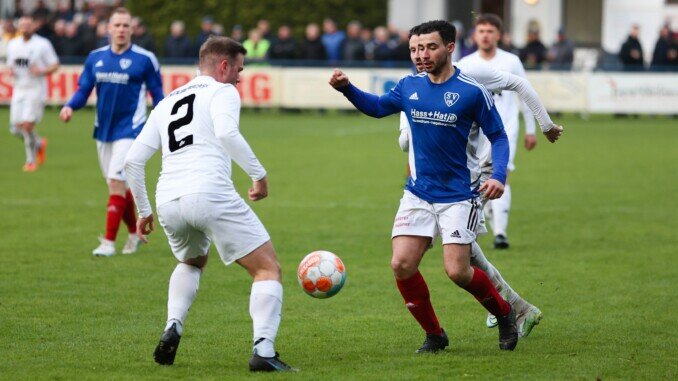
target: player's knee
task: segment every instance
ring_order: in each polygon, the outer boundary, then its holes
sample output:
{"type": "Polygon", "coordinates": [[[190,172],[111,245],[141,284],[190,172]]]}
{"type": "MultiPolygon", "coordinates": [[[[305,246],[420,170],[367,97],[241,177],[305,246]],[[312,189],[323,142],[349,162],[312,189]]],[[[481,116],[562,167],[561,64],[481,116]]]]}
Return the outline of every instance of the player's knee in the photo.
{"type": "Polygon", "coordinates": [[[207,262],[208,257],[209,256],[205,255],[204,256],[200,256],[195,258],[190,258],[183,261],[182,262],[182,263],[196,267],[200,269],[204,268],[207,262]]]}
{"type": "MultiPolygon", "coordinates": [[[[463,287],[469,283],[471,279],[470,280],[468,269],[464,267],[458,266],[448,266],[446,269],[447,276],[456,284],[463,287]]],[[[472,272],[471,275],[472,277],[472,272]]]]}
{"type": "Polygon", "coordinates": [[[397,279],[407,279],[414,275],[418,270],[418,266],[410,261],[405,260],[398,258],[393,258],[391,262],[391,267],[393,271],[394,275],[397,279]]]}

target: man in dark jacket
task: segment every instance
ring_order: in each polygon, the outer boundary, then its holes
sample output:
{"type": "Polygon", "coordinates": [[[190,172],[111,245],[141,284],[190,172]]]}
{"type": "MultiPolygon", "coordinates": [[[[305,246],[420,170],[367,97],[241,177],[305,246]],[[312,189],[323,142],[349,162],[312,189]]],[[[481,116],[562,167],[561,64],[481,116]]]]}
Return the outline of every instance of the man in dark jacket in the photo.
{"type": "Polygon", "coordinates": [[[324,46],[321,40],[320,27],[316,23],[311,23],[307,25],[305,33],[305,39],[302,45],[302,49],[301,58],[307,60],[327,60],[327,54],[324,46]]]}
{"type": "Polygon", "coordinates": [[[640,71],[644,70],[643,52],[642,47],[638,38],[639,32],[639,25],[633,25],[630,33],[626,41],[622,46],[619,55],[621,61],[626,71],[640,71]]]}
{"type": "Polygon", "coordinates": [[[651,70],[656,71],[673,71],[678,70],[678,47],[673,37],[669,25],[664,25],[661,29],[659,38],[656,43],[651,64],[651,70]]]}
{"type": "Polygon", "coordinates": [[[268,58],[275,60],[289,60],[297,58],[297,45],[295,40],[292,36],[291,28],[287,25],[281,25],[278,29],[277,38],[273,40],[268,50],[268,58]]]}

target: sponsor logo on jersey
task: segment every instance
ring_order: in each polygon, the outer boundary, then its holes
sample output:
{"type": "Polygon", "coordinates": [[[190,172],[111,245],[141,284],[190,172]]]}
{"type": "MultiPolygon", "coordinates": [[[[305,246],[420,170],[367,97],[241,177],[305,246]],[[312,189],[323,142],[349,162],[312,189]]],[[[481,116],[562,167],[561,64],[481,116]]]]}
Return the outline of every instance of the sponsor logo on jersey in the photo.
{"type": "Polygon", "coordinates": [[[104,66],[104,64],[102,60],[98,60],[94,67],[100,67],[104,66]]]}
{"type": "Polygon", "coordinates": [[[123,58],[119,60],[120,67],[124,70],[125,70],[131,66],[132,62],[132,60],[131,59],[123,58]]]}
{"type": "Polygon", "coordinates": [[[417,123],[430,124],[441,126],[456,127],[457,116],[453,113],[448,113],[437,111],[422,111],[412,108],[410,112],[410,116],[412,117],[412,121],[417,123]]]}
{"type": "Polygon", "coordinates": [[[450,107],[456,103],[460,97],[458,93],[447,92],[444,94],[444,98],[445,104],[449,107],[450,107]]]}
{"type": "Polygon", "coordinates": [[[102,82],[120,84],[127,84],[129,80],[129,74],[125,73],[111,72],[96,72],[95,74],[97,82],[102,82]]]}
{"type": "Polygon", "coordinates": [[[408,98],[411,100],[419,100],[419,98],[417,92],[415,92],[408,98]]]}

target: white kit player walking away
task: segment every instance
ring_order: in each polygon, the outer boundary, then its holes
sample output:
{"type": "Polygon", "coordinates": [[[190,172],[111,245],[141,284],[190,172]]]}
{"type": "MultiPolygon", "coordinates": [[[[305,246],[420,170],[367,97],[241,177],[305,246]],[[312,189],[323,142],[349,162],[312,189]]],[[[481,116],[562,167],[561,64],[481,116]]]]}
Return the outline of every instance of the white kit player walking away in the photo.
{"type": "MultiPolygon", "coordinates": [[[[494,14],[482,14],[475,21],[474,39],[479,48],[476,52],[461,59],[459,63],[462,67],[486,63],[497,69],[525,78],[525,70],[518,56],[498,48],[498,43],[501,39],[502,27],[502,20],[494,14]]],[[[524,145],[527,150],[532,150],[536,145],[535,126],[533,114],[527,105],[519,100],[515,92],[511,91],[494,92],[495,105],[505,127],[510,146],[509,173],[515,170],[514,160],[517,149],[517,143],[519,132],[519,110],[523,113],[525,125],[525,138],[524,145]]],[[[494,234],[494,247],[498,249],[507,249],[509,245],[507,230],[511,205],[511,187],[507,178],[504,194],[498,199],[490,201],[484,209],[494,234]]],[[[480,158],[484,161],[491,160],[487,148],[480,158]]]]}
{"type": "Polygon", "coordinates": [[[163,98],[162,85],[158,62],[154,54],[131,43],[131,14],[126,8],[117,8],[110,17],[108,28],[111,44],[93,51],[88,55],[79,79],[77,91],[60,112],[60,118],[66,122],[70,120],[74,111],[84,107],[91,92],[96,87],[97,101],[93,135],[97,143],[98,158],[102,173],[107,182],[109,192],[105,235],[100,240],[100,245],[93,250],[92,255],[110,257],[116,253],[115,242],[121,220],[128,226],[128,237],[122,251],[123,255],[135,253],[142,241],[136,236],[136,218],[134,201],[125,181],[124,159],[134,140],[141,131],[146,120],[147,90],[156,104],[163,98]]]}
{"type": "Polygon", "coordinates": [[[268,195],[266,172],[239,131],[240,98],[236,87],[246,52],[242,45],[226,37],[211,37],[201,46],[199,54],[199,76],[171,93],[152,111],[145,127],[132,146],[127,156],[125,168],[139,210],[138,233],[141,238],[153,230],[154,218],[145,187],[145,164],[157,150],[162,151],[162,168],[156,191],[156,203],[158,219],[166,234],[173,253],[179,262],[170,278],[168,298],[168,316],[166,326],[154,353],[155,362],[165,365],[173,364],[183,330],[184,321],[197,293],[202,270],[206,263],[210,242],[214,243],[223,262],[227,265],[237,261],[253,278],[249,310],[253,322],[254,346],[249,365],[251,371],[295,371],[281,360],[273,347],[281,318],[283,293],[280,268],[268,233],[252,210],[237,193],[231,179],[231,158],[252,178],[253,184],[247,195],[251,201],[259,201],[268,195]]]}
{"type": "MultiPolygon", "coordinates": [[[[526,79],[501,70],[496,70],[490,66],[482,63],[475,65],[454,65],[462,70],[464,74],[472,78],[493,92],[508,90],[516,91],[534,113],[540,125],[550,140],[556,140],[562,131],[561,127],[553,123],[535,91],[526,79]]],[[[472,244],[471,263],[486,272],[488,276],[501,295],[509,302],[516,311],[518,329],[521,337],[529,335],[531,331],[540,321],[542,314],[540,310],[525,300],[516,292],[508,284],[497,269],[488,261],[478,243],[475,240],[472,244]]],[[[409,152],[409,144],[410,126],[406,114],[400,113],[400,128],[399,145],[404,152],[409,152]]],[[[418,72],[424,71],[422,58],[417,48],[419,36],[411,35],[409,41],[411,59],[418,72]]],[[[481,169],[481,184],[491,177],[492,169],[491,163],[486,163],[481,169]]],[[[490,314],[487,325],[491,328],[496,326],[496,318],[490,314]]],[[[484,222],[480,220],[478,228],[479,235],[486,232],[484,222]]],[[[420,259],[411,262],[407,267],[416,270],[420,259]]],[[[489,144],[486,137],[481,133],[479,143],[489,144]]]]}
{"type": "Polygon", "coordinates": [[[10,109],[10,132],[22,139],[25,147],[26,160],[22,170],[26,172],[33,172],[37,170],[39,165],[44,163],[47,140],[39,136],[35,126],[42,118],[47,97],[47,81],[46,76],[56,71],[59,66],[59,61],[52,45],[48,40],[34,33],[35,29],[34,20],[30,15],[19,18],[18,25],[18,30],[22,35],[11,40],[7,47],[7,64],[14,77],[14,83],[10,109]]]}

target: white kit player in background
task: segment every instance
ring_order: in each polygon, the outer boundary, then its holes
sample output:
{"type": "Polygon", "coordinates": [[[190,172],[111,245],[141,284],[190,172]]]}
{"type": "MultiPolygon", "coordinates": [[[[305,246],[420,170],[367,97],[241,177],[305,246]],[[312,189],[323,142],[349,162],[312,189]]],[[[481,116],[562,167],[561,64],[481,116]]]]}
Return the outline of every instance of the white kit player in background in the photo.
{"type": "MultiPolygon", "coordinates": [[[[497,69],[525,78],[525,70],[518,56],[498,48],[498,43],[501,39],[502,27],[502,20],[494,14],[482,14],[475,21],[474,39],[478,47],[478,51],[459,60],[460,65],[470,66],[484,63],[489,64],[497,69]]],[[[504,125],[509,140],[510,154],[508,169],[509,173],[515,170],[514,160],[517,149],[517,143],[519,132],[519,110],[523,113],[525,125],[525,149],[532,150],[536,145],[535,126],[533,113],[525,103],[520,101],[514,91],[503,91],[494,94],[495,105],[504,125]]],[[[507,249],[509,245],[507,230],[511,205],[511,198],[510,175],[506,184],[504,193],[500,199],[489,201],[485,211],[494,235],[494,247],[498,249],[507,249]]],[[[481,160],[490,158],[489,151],[481,153],[481,160]]]]}
{"type": "Polygon", "coordinates": [[[10,131],[24,141],[26,160],[22,170],[32,172],[38,169],[38,164],[43,164],[45,159],[46,139],[40,138],[36,130],[36,125],[42,118],[47,97],[47,81],[46,76],[56,71],[59,67],[59,60],[51,43],[46,39],[33,33],[35,29],[33,17],[25,16],[18,20],[18,30],[22,35],[11,40],[7,47],[7,64],[14,77],[14,83],[10,109],[10,131]]]}
{"type": "Polygon", "coordinates": [[[253,321],[254,339],[253,355],[248,365],[251,371],[295,371],[281,360],[273,347],[281,318],[283,293],[280,267],[269,235],[261,222],[235,190],[231,177],[231,158],[252,178],[253,184],[247,195],[251,201],[259,201],[268,195],[266,172],[239,131],[240,97],[236,87],[246,52],[242,45],[226,37],[211,37],[202,46],[199,53],[199,67],[201,75],[169,94],[151,113],[145,127],[128,152],[125,168],[139,213],[137,234],[142,238],[153,230],[154,217],[148,198],[145,183],[145,164],[157,150],[162,151],[162,168],[156,191],[156,204],[159,222],[166,234],[173,253],[179,262],[170,278],[168,298],[168,320],[154,355],[155,362],[165,365],[173,364],[186,316],[197,292],[202,271],[206,263],[210,242],[214,243],[223,262],[227,265],[236,262],[247,270],[253,278],[249,310],[253,321]]]}
{"type": "MultiPolygon", "coordinates": [[[[528,81],[524,78],[505,71],[498,70],[483,62],[476,64],[465,64],[457,63],[453,65],[461,69],[464,74],[474,79],[492,92],[500,92],[506,90],[515,91],[531,110],[537,119],[541,128],[548,140],[555,142],[562,132],[562,128],[552,121],[538,95],[528,81]]],[[[521,337],[528,336],[532,330],[541,321],[542,313],[539,309],[522,298],[504,279],[498,269],[487,259],[478,243],[474,241],[472,244],[471,261],[473,265],[477,266],[487,273],[493,284],[504,298],[509,302],[516,311],[519,333],[521,337]]],[[[490,144],[486,137],[480,132],[478,148],[475,157],[481,164],[480,180],[481,184],[491,177],[492,171],[489,149],[490,144]],[[478,157],[479,153],[485,155],[482,159],[478,157]]],[[[400,134],[398,139],[401,150],[410,154],[409,148],[410,142],[410,127],[406,114],[400,113],[400,134]]],[[[410,41],[411,59],[418,72],[424,71],[424,66],[416,48],[418,36],[411,36],[410,41]]],[[[496,318],[490,314],[487,320],[488,329],[497,326],[496,318]]],[[[480,220],[478,228],[479,235],[487,232],[484,220],[480,220]]],[[[484,205],[490,200],[484,200],[484,205]]]]}

